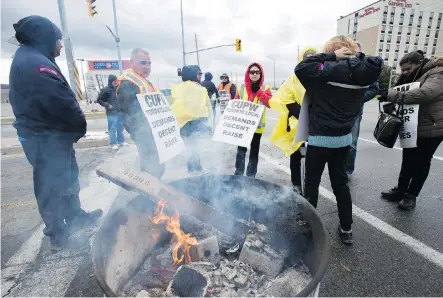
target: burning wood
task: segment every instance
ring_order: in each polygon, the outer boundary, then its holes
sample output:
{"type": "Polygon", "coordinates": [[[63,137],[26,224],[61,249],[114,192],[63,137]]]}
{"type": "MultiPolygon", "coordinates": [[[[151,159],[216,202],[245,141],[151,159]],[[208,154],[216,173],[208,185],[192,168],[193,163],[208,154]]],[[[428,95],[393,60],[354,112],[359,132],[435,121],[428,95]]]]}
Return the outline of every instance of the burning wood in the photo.
{"type": "Polygon", "coordinates": [[[173,216],[169,216],[164,213],[164,208],[166,204],[166,200],[162,200],[158,202],[156,213],[155,217],[150,217],[151,221],[155,224],[159,224],[166,221],[166,230],[174,235],[171,241],[173,246],[172,250],[173,264],[177,265],[181,263],[186,258],[187,263],[191,263],[192,261],[189,251],[192,246],[197,244],[197,239],[191,236],[191,234],[186,234],[180,227],[180,216],[178,212],[173,216]],[[177,256],[180,249],[182,253],[180,257],[177,256]]]}

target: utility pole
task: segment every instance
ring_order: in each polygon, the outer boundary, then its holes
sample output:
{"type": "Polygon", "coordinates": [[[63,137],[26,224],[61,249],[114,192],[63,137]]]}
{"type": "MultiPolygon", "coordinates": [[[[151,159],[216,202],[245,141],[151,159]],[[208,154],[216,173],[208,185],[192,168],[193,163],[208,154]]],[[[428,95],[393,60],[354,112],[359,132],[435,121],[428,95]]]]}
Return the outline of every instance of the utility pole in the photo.
{"type": "Polygon", "coordinates": [[[71,43],[68,30],[65,12],[64,0],[58,0],[58,7],[59,11],[62,30],[64,42],[64,46],[66,55],[68,69],[70,80],[71,88],[75,95],[75,89],[76,85],[74,71],[74,59],[73,57],[71,43]]]}
{"type": "Polygon", "coordinates": [[[200,66],[199,57],[198,43],[197,39],[197,35],[195,32],[195,44],[196,48],[197,62],[198,66],[200,66]]]}
{"type": "Polygon", "coordinates": [[[81,68],[83,80],[83,82],[85,93],[86,101],[88,98],[88,94],[86,88],[85,73],[84,75],[83,62],[86,60],[82,59],[78,59],[76,60],[80,61],[81,68]]]}
{"type": "Polygon", "coordinates": [[[115,27],[115,36],[114,36],[116,41],[118,54],[118,59],[120,75],[124,74],[123,73],[122,61],[121,56],[120,46],[120,42],[118,30],[118,24],[117,20],[116,7],[115,0],[112,0],[113,4],[114,23],[115,27]]]}
{"type": "Polygon", "coordinates": [[[182,38],[182,44],[183,62],[183,66],[187,65],[186,64],[186,54],[185,50],[184,33],[183,15],[183,9],[182,0],[180,0],[181,12],[181,20],[182,38]]]}
{"type": "Polygon", "coordinates": [[[275,72],[275,64],[276,60],[270,56],[267,57],[272,60],[273,60],[274,66],[274,75],[273,73],[274,77],[274,91],[276,89],[276,85],[275,72]]]}

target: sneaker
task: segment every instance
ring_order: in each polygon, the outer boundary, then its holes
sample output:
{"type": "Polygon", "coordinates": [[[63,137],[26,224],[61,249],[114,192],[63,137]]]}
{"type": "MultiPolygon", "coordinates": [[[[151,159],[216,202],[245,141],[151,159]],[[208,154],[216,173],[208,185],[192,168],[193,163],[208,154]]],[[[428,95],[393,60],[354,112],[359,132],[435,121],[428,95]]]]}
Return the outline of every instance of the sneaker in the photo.
{"type": "Polygon", "coordinates": [[[346,245],[352,245],[353,243],[352,234],[352,230],[348,231],[344,231],[339,224],[338,229],[338,234],[342,242],[346,245]]]}
{"type": "Polygon", "coordinates": [[[399,208],[406,210],[411,210],[411,209],[415,208],[416,204],[416,197],[412,195],[408,194],[405,194],[403,199],[399,202],[399,208]]]}
{"type": "Polygon", "coordinates": [[[390,190],[386,192],[382,192],[381,194],[382,198],[383,198],[389,201],[393,202],[402,200],[404,198],[405,192],[404,190],[397,188],[399,187],[395,187],[390,190]]]}
{"type": "Polygon", "coordinates": [[[236,170],[234,174],[236,176],[242,176],[245,174],[241,172],[242,171],[236,170]]]}
{"type": "Polygon", "coordinates": [[[112,148],[114,150],[118,150],[119,148],[119,146],[117,145],[112,145],[111,149],[112,148]]]}
{"type": "Polygon", "coordinates": [[[50,237],[50,239],[51,251],[54,253],[61,250],[66,249],[81,249],[87,247],[89,244],[89,237],[84,233],[78,232],[74,234],[72,234],[67,231],[62,234],[57,236],[50,237]]]}
{"type": "Polygon", "coordinates": [[[121,147],[125,147],[129,145],[129,144],[125,142],[118,145],[121,147]]]}
{"type": "Polygon", "coordinates": [[[302,195],[302,187],[299,185],[294,185],[293,187],[293,191],[297,194],[302,195]]]}
{"type": "Polygon", "coordinates": [[[88,228],[95,225],[97,223],[98,219],[102,217],[103,213],[102,209],[98,209],[88,213],[83,211],[83,213],[76,217],[72,222],[68,224],[69,230],[72,234],[80,230],[88,228]]]}

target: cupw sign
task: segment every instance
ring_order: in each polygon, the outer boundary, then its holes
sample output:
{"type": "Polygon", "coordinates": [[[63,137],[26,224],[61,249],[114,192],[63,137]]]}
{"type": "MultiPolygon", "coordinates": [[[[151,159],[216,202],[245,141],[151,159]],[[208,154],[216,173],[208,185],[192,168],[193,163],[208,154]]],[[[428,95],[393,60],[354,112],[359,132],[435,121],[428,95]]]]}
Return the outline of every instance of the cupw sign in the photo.
{"type": "MultiPolygon", "coordinates": [[[[401,112],[401,115],[403,119],[403,126],[399,134],[399,141],[400,147],[405,148],[413,148],[417,147],[417,130],[418,124],[419,104],[413,104],[411,105],[404,105],[404,106],[401,112]]],[[[392,88],[398,91],[405,92],[415,89],[420,88],[420,83],[416,82],[412,83],[398,86],[392,88]]]]}

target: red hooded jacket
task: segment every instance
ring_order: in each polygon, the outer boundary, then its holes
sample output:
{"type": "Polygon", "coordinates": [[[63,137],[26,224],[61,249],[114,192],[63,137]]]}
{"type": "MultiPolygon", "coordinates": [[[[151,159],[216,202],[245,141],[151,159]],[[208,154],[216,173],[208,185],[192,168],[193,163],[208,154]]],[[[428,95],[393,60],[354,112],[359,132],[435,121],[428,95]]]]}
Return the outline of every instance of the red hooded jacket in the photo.
{"type": "Polygon", "coordinates": [[[254,62],[247,67],[247,69],[245,75],[245,86],[247,93],[248,97],[248,101],[249,101],[253,102],[256,96],[266,107],[270,108],[269,103],[270,98],[271,100],[272,94],[270,89],[265,90],[264,92],[261,88],[255,93],[254,94],[251,88],[252,84],[252,83],[249,77],[249,72],[250,68],[254,65],[258,66],[261,72],[261,76],[259,84],[260,87],[263,87],[262,86],[264,82],[264,73],[263,68],[260,63],[254,62]]]}

